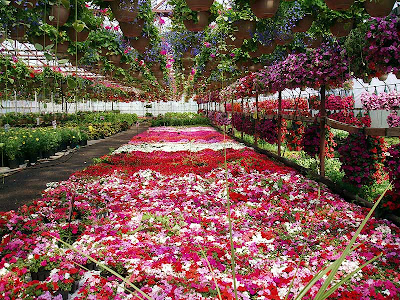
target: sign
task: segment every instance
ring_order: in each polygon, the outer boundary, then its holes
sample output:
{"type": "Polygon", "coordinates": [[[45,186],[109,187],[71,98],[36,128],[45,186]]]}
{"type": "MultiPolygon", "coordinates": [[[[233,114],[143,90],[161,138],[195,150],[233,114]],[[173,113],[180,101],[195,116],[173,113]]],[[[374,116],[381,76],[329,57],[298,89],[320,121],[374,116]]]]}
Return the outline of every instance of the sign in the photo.
{"type": "Polygon", "coordinates": [[[57,127],[57,122],[58,121],[54,120],[52,122],[53,129],[56,129],[57,127]]]}
{"type": "Polygon", "coordinates": [[[36,119],[36,125],[39,126],[40,124],[40,119],[38,116],[36,119]]]}
{"type": "Polygon", "coordinates": [[[8,132],[10,129],[10,125],[9,124],[5,124],[4,127],[5,132],[8,132]]]}

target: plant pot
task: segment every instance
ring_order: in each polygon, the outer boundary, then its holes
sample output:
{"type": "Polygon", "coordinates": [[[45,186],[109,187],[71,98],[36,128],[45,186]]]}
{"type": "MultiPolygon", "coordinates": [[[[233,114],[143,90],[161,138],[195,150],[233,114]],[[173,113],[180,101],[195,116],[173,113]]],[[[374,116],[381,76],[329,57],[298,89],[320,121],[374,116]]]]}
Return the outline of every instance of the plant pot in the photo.
{"type": "Polygon", "coordinates": [[[142,19],[137,19],[136,22],[132,22],[128,23],[122,22],[119,24],[124,36],[129,37],[137,37],[141,36],[144,24],[144,20],[142,19]]]}
{"type": "Polygon", "coordinates": [[[388,74],[383,74],[377,78],[381,81],[386,81],[388,77],[388,74]]]}
{"type": "Polygon", "coordinates": [[[244,41],[245,40],[240,38],[236,38],[233,40],[232,38],[228,37],[225,40],[226,44],[230,46],[232,46],[236,48],[240,48],[242,45],[244,41]]]}
{"type": "Polygon", "coordinates": [[[56,296],[61,295],[63,300],[68,300],[69,292],[70,291],[58,291],[58,294],[57,292],[56,296]]]}
{"type": "Polygon", "coordinates": [[[109,61],[116,66],[118,66],[122,57],[122,55],[118,54],[119,55],[115,54],[112,54],[114,55],[109,55],[108,58],[109,61]]]}
{"type": "Polygon", "coordinates": [[[135,48],[138,52],[143,53],[150,44],[150,39],[146,37],[140,37],[136,40],[130,40],[130,45],[135,48]]]}
{"type": "Polygon", "coordinates": [[[12,0],[11,3],[11,5],[17,8],[22,9],[30,9],[35,7],[38,1],[39,0],[22,0],[20,1],[16,0],[12,0]]]}
{"type": "MultiPolygon", "coordinates": [[[[325,2],[329,9],[337,11],[342,11],[347,10],[353,5],[354,1],[355,0],[325,0],[325,2]]],[[[374,1],[376,0],[372,0],[374,1]]]]}
{"type": "Polygon", "coordinates": [[[64,41],[64,42],[55,44],[55,47],[54,48],[58,54],[67,54],[68,52],[69,43],[68,41],[64,41]]]}
{"type": "Polygon", "coordinates": [[[63,26],[67,21],[69,17],[70,13],[70,9],[66,8],[62,5],[52,5],[50,11],[49,15],[47,18],[47,23],[54,26],[59,27],[63,26]]]}
{"type": "Polygon", "coordinates": [[[38,159],[38,154],[36,153],[29,153],[28,155],[28,159],[30,164],[36,163],[38,159]]]}
{"type": "Polygon", "coordinates": [[[19,167],[19,161],[18,159],[14,159],[12,160],[8,160],[7,164],[10,169],[14,169],[19,167]]]}
{"type": "Polygon", "coordinates": [[[308,48],[314,48],[312,49],[319,48],[321,45],[323,40],[322,36],[319,36],[315,38],[306,38],[304,39],[304,43],[306,44],[308,48]]]}
{"type": "Polygon", "coordinates": [[[254,32],[256,23],[252,21],[248,20],[239,20],[234,22],[233,21],[234,33],[235,37],[241,39],[247,39],[251,38],[254,32]]]}
{"type": "Polygon", "coordinates": [[[186,3],[189,8],[194,11],[208,11],[212,5],[214,1],[215,0],[186,0],[186,3]]]}
{"type": "Polygon", "coordinates": [[[14,40],[22,41],[26,33],[26,29],[24,24],[18,24],[20,25],[16,25],[10,28],[10,33],[9,37],[14,40]]]}
{"type": "Polygon", "coordinates": [[[185,20],[183,21],[185,26],[188,31],[194,32],[198,32],[204,30],[208,25],[210,14],[209,12],[197,12],[197,23],[194,22],[194,20],[185,20]]]}
{"type": "Polygon", "coordinates": [[[138,0],[116,0],[110,3],[110,7],[114,15],[115,19],[119,21],[120,22],[130,22],[134,21],[138,14],[138,0]]]}
{"type": "Polygon", "coordinates": [[[275,43],[278,45],[285,46],[283,45],[288,45],[294,40],[294,36],[292,35],[290,36],[286,36],[281,38],[277,38],[275,39],[275,43]]]}
{"type": "Polygon", "coordinates": [[[396,1],[397,0],[366,0],[364,3],[365,10],[366,10],[368,14],[372,17],[384,17],[388,16],[391,12],[393,8],[396,1]]]}
{"type": "Polygon", "coordinates": [[[86,146],[87,144],[87,140],[81,140],[79,143],[80,146],[86,146]]]}
{"type": "Polygon", "coordinates": [[[259,49],[262,53],[263,54],[269,54],[273,53],[276,48],[276,44],[273,40],[271,43],[272,44],[265,46],[267,45],[262,45],[259,49]]]}
{"type": "Polygon", "coordinates": [[[32,280],[45,281],[50,275],[50,271],[46,271],[48,270],[44,271],[32,272],[31,273],[32,280]]]}
{"type": "Polygon", "coordinates": [[[348,35],[351,31],[353,27],[353,19],[337,19],[336,21],[330,28],[331,33],[336,37],[343,37],[348,35]]]}
{"type": "Polygon", "coordinates": [[[32,37],[32,42],[35,43],[42,45],[43,47],[47,47],[47,46],[52,44],[52,42],[49,38],[49,37],[45,35],[40,35],[42,36],[36,36],[32,37]]]}
{"type": "Polygon", "coordinates": [[[69,37],[72,42],[82,42],[86,41],[89,35],[90,31],[86,29],[84,29],[80,32],[78,32],[72,27],[68,29],[67,33],[69,37]]]}
{"type": "Polygon", "coordinates": [[[256,17],[261,19],[268,18],[272,18],[276,13],[279,7],[280,0],[250,0],[250,5],[251,9],[256,16],[256,17]]]}
{"type": "Polygon", "coordinates": [[[131,67],[132,66],[128,63],[123,62],[122,64],[121,61],[119,67],[125,70],[129,70],[131,67]]]}
{"type": "Polygon", "coordinates": [[[312,25],[314,19],[311,15],[307,15],[302,18],[292,30],[292,31],[296,33],[299,32],[305,32],[309,30],[312,25]]]}

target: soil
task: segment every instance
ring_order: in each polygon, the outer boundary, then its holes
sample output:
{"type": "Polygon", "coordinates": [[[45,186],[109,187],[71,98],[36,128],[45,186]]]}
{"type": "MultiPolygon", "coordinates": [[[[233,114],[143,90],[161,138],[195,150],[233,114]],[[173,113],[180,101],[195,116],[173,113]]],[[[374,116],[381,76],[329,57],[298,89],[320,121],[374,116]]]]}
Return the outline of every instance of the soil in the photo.
{"type": "Polygon", "coordinates": [[[56,160],[50,162],[37,164],[37,165],[25,168],[20,171],[6,177],[4,179],[0,177],[0,211],[16,210],[21,206],[28,203],[41,196],[41,192],[45,189],[48,182],[54,182],[67,180],[72,174],[83,169],[92,164],[94,158],[100,157],[109,153],[111,148],[115,149],[122,145],[127,143],[134,136],[148,129],[148,125],[142,125],[137,128],[135,126],[128,130],[102,140],[92,145],[81,148],[56,160]]]}

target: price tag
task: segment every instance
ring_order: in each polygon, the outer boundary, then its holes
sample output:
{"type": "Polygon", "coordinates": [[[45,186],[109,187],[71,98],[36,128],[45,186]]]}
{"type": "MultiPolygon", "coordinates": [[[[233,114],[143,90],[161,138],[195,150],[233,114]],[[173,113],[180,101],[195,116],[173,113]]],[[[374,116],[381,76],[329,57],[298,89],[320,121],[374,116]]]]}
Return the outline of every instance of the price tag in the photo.
{"type": "Polygon", "coordinates": [[[136,127],[139,127],[139,122],[136,122],[136,127]]]}
{"type": "Polygon", "coordinates": [[[57,121],[55,120],[53,120],[52,123],[53,128],[56,129],[57,127],[57,121]]]}
{"type": "Polygon", "coordinates": [[[36,119],[37,126],[41,125],[40,124],[40,119],[38,116],[36,119]]]}
{"type": "Polygon", "coordinates": [[[9,124],[5,124],[4,127],[5,132],[8,132],[10,129],[10,125],[9,124]]]}

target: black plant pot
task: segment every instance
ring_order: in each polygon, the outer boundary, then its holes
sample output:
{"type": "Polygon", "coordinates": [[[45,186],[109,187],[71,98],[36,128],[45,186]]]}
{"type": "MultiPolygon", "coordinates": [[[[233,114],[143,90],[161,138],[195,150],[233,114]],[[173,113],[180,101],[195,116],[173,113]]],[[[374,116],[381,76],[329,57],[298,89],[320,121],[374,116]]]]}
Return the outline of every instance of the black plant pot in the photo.
{"type": "Polygon", "coordinates": [[[52,149],[50,150],[49,151],[49,157],[54,156],[55,155],[55,151],[56,150],[52,149]]]}
{"type": "Polygon", "coordinates": [[[61,295],[63,300],[67,300],[68,298],[69,292],[67,291],[58,291],[57,295],[55,296],[60,295],[61,295]]]}
{"type": "Polygon", "coordinates": [[[60,144],[60,147],[61,151],[67,149],[67,143],[64,142],[60,144]]]}
{"type": "Polygon", "coordinates": [[[44,270],[46,271],[31,272],[31,274],[32,280],[45,281],[50,275],[50,271],[44,270]]]}
{"type": "Polygon", "coordinates": [[[9,160],[6,162],[6,166],[8,163],[8,167],[11,169],[14,169],[19,167],[19,160],[17,159],[13,159],[15,160],[9,160]]]}
{"type": "Polygon", "coordinates": [[[43,158],[49,158],[51,156],[50,151],[43,151],[42,154],[43,158]]]}
{"type": "Polygon", "coordinates": [[[77,144],[76,142],[71,142],[70,145],[71,150],[72,149],[76,148],[77,144]]]}
{"type": "Polygon", "coordinates": [[[30,163],[32,164],[37,162],[38,158],[38,155],[35,153],[31,153],[28,155],[29,163],[30,163]]]}
{"type": "Polygon", "coordinates": [[[87,144],[87,140],[81,140],[79,144],[81,145],[79,146],[86,146],[87,144]]]}

